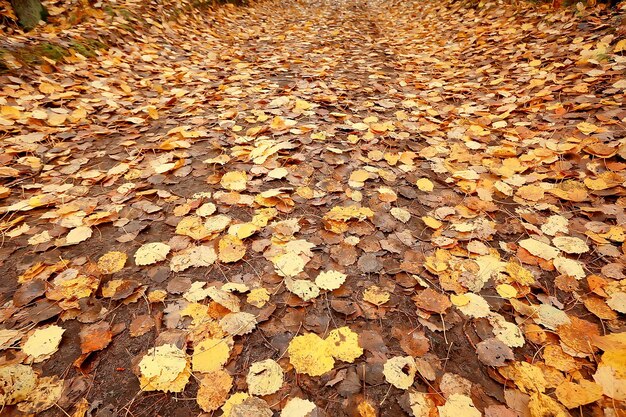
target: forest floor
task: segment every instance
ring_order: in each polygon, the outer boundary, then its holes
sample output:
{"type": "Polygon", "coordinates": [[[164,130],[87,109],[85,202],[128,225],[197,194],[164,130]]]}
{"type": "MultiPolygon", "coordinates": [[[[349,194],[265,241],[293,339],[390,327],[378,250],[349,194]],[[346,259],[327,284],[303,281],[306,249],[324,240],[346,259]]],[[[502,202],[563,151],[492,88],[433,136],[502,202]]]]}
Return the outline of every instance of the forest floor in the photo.
{"type": "Polygon", "coordinates": [[[505,417],[624,416],[626,395],[626,254],[626,39],[620,13],[486,2],[476,7],[437,1],[305,1],[264,1],[248,7],[224,6],[161,17],[170,10],[154,8],[134,19],[139,3],[105,3],[83,9],[80,23],[47,24],[26,35],[12,29],[0,42],[10,68],[0,76],[0,407],[0,414],[88,417],[191,416],[331,416],[505,417]],[[26,63],[17,53],[34,42],[65,45],[63,54],[26,63]],[[110,47],[82,50],[76,39],[101,39],[107,35],[110,47]]]}

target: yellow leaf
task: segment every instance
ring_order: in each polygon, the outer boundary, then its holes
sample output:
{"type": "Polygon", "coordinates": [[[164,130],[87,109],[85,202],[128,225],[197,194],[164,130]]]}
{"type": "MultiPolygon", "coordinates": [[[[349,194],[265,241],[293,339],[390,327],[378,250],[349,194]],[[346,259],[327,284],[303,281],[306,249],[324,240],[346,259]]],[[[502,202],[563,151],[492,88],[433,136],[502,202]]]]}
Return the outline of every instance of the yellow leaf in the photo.
{"type": "Polygon", "coordinates": [[[420,219],[430,228],[435,229],[439,229],[443,224],[442,222],[432,217],[428,216],[424,216],[420,219]]]}
{"type": "Polygon", "coordinates": [[[505,270],[513,281],[518,283],[522,285],[530,285],[534,283],[535,279],[531,271],[525,268],[517,262],[511,261],[506,264],[505,270]]]}
{"type": "Polygon", "coordinates": [[[517,290],[512,286],[508,284],[501,284],[496,287],[496,290],[500,296],[507,299],[516,297],[517,295],[517,290]]]}
{"type": "Polygon", "coordinates": [[[467,295],[463,294],[458,295],[454,294],[453,293],[450,297],[452,304],[458,307],[465,306],[469,304],[470,303],[470,299],[467,295]]]}
{"type": "Polygon", "coordinates": [[[549,396],[539,392],[533,392],[528,403],[528,408],[531,417],[572,417],[565,409],[549,396]]]}
{"type": "Polygon", "coordinates": [[[264,306],[270,298],[269,292],[264,288],[258,288],[251,290],[247,297],[247,302],[255,307],[260,308],[264,306]]]}
{"type": "Polygon", "coordinates": [[[290,343],[288,348],[288,352],[290,357],[290,362],[294,367],[297,373],[304,373],[313,376],[320,376],[333,369],[334,364],[334,360],[331,354],[328,343],[315,334],[311,333],[294,337],[290,343]]]}
{"type": "Polygon", "coordinates": [[[246,172],[242,171],[233,171],[227,173],[223,175],[220,182],[223,187],[228,190],[233,191],[242,191],[246,189],[247,181],[247,176],[246,172]]]}
{"type": "Polygon", "coordinates": [[[38,87],[39,91],[45,94],[52,94],[56,92],[57,91],[57,87],[51,84],[46,82],[42,82],[38,87]]]}
{"type": "Polygon", "coordinates": [[[581,122],[576,125],[579,131],[585,135],[589,135],[596,132],[600,129],[599,127],[591,123],[585,122],[581,122]]]}
{"type": "Polygon", "coordinates": [[[183,217],[179,222],[176,227],[176,234],[187,236],[191,237],[192,239],[199,240],[205,239],[213,234],[204,226],[203,221],[200,217],[196,216],[189,216],[187,217],[183,217]]]}
{"type": "Polygon", "coordinates": [[[421,178],[416,181],[416,185],[418,189],[424,192],[432,192],[434,189],[434,184],[427,178],[421,178]]]}
{"type": "Polygon", "coordinates": [[[603,397],[603,391],[601,386],[588,380],[582,379],[579,384],[569,381],[563,381],[556,389],[555,393],[559,401],[569,409],[578,407],[598,401],[603,397]]]}
{"type": "Polygon", "coordinates": [[[365,290],[363,294],[363,299],[368,302],[378,306],[382,305],[389,301],[390,297],[390,292],[386,291],[375,285],[372,285],[365,290]]]}
{"type": "Polygon", "coordinates": [[[226,371],[220,369],[208,373],[200,380],[200,384],[197,396],[198,405],[206,412],[211,412],[216,410],[225,403],[227,397],[229,392],[232,387],[233,379],[226,371]]]}
{"type": "Polygon", "coordinates": [[[0,115],[10,119],[20,119],[22,115],[21,116],[21,112],[17,107],[4,105],[0,107],[0,115]]]}
{"type": "Polygon", "coordinates": [[[229,397],[221,408],[222,412],[222,417],[230,417],[231,411],[233,407],[245,401],[250,395],[244,392],[236,392],[229,397]]]}
{"type": "Polygon", "coordinates": [[[241,223],[230,226],[227,234],[235,236],[240,239],[244,239],[250,236],[259,231],[259,228],[255,225],[251,223],[241,223]]]}
{"type": "Polygon", "coordinates": [[[522,392],[529,394],[535,392],[541,393],[545,392],[547,383],[541,368],[526,362],[515,362],[505,367],[498,368],[499,372],[506,378],[515,382],[515,383],[522,392]]]}
{"type": "Polygon", "coordinates": [[[302,257],[293,252],[287,252],[277,256],[272,259],[277,274],[284,277],[292,277],[297,275],[303,271],[306,263],[302,257]]]}
{"type": "Polygon", "coordinates": [[[120,271],[124,266],[127,260],[127,256],[125,253],[117,251],[112,251],[107,253],[100,257],[97,264],[100,271],[104,274],[112,274],[120,271]]]}
{"type": "Polygon", "coordinates": [[[220,338],[207,338],[198,343],[194,347],[194,352],[192,358],[192,367],[194,372],[211,372],[221,369],[227,362],[229,358],[232,345],[232,339],[228,338],[224,339],[220,338]]]}
{"type": "Polygon", "coordinates": [[[358,334],[350,329],[349,327],[341,327],[330,332],[326,339],[327,342],[330,348],[331,355],[336,359],[344,361],[344,362],[353,363],[355,359],[359,357],[363,354],[363,350],[359,345],[358,334]]]}
{"type": "Polygon", "coordinates": [[[156,290],[152,291],[147,294],[148,300],[151,303],[162,302],[166,299],[167,295],[167,292],[163,290],[156,290]]]}
{"type": "Polygon", "coordinates": [[[191,372],[188,359],[184,351],[172,344],[165,344],[148,350],[139,363],[140,378],[140,387],[142,391],[153,391],[157,390],[167,392],[182,392],[188,382],[191,372]]]}
{"type": "Polygon", "coordinates": [[[48,117],[47,122],[50,126],[54,126],[54,127],[63,125],[67,119],[68,116],[66,114],[50,113],[48,117]]]}
{"type": "Polygon", "coordinates": [[[360,417],[377,417],[376,409],[366,400],[362,400],[364,401],[360,402],[357,408],[360,417]]]}
{"type": "Polygon", "coordinates": [[[226,235],[221,238],[218,245],[219,249],[219,259],[221,262],[228,263],[236,262],[243,258],[246,252],[246,247],[240,239],[234,236],[230,235],[226,235]]]}

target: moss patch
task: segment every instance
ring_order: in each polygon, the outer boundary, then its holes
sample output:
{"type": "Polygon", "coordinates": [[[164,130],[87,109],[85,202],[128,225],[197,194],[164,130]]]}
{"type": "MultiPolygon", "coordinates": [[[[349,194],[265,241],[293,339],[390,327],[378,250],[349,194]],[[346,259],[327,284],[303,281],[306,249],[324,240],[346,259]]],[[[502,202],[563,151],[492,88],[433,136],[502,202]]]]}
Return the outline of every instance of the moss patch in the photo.
{"type": "Polygon", "coordinates": [[[36,65],[44,62],[44,57],[56,61],[60,61],[64,58],[73,54],[77,53],[88,58],[96,56],[98,50],[108,49],[106,45],[98,39],[80,38],[71,41],[69,45],[65,45],[47,42],[43,42],[36,45],[21,48],[9,51],[10,50],[0,49],[0,72],[4,72],[9,71],[11,66],[7,64],[5,57],[9,56],[25,65],[36,65]]]}

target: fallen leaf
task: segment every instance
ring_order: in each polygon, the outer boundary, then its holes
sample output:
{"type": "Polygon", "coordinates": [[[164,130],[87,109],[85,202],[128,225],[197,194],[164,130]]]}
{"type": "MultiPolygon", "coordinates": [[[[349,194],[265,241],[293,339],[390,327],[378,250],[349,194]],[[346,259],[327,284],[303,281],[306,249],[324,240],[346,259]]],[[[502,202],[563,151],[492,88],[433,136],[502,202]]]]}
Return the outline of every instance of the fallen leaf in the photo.
{"type": "Polygon", "coordinates": [[[21,350],[32,359],[32,361],[36,363],[44,361],[58,350],[65,329],[62,328],[56,325],[50,325],[48,327],[37,329],[27,338],[21,350]]]}
{"type": "Polygon", "coordinates": [[[224,404],[232,387],[233,381],[232,377],[224,370],[219,369],[204,374],[204,375],[200,381],[197,397],[197,402],[201,409],[206,412],[211,412],[216,410],[224,404]]]}
{"type": "Polygon", "coordinates": [[[136,252],[134,257],[136,265],[142,266],[145,265],[150,265],[162,261],[166,259],[167,255],[170,251],[170,247],[164,243],[158,242],[154,242],[145,244],[139,248],[136,252]]]}
{"type": "Polygon", "coordinates": [[[417,370],[415,360],[411,357],[405,357],[397,356],[386,360],[384,365],[383,372],[387,382],[397,388],[406,390],[413,384],[415,376],[417,370]]]}
{"type": "Polygon", "coordinates": [[[294,367],[297,373],[304,373],[313,376],[320,376],[333,369],[334,364],[334,360],[332,355],[330,346],[326,340],[322,339],[314,333],[309,333],[304,335],[294,337],[289,344],[288,351],[290,362],[294,367]]]}
{"type": "Polygon", "coordinates": [[[284,372],[278,363],[271,359],[267,359],[259,362],[252,363],[249,369],[246,380],[248,387],[249,394],[262,396],[275,393],[282,387],[284,379],[284,372]]]}
{"type": "Polygon", "coordinates": [[[165,344],[157,347],[150,348],[139,363],[139,378],[141,390],[146,391],[182,392],[188,382],[191,372],[188,359],[185,353],[173,344],[165,344]]]}

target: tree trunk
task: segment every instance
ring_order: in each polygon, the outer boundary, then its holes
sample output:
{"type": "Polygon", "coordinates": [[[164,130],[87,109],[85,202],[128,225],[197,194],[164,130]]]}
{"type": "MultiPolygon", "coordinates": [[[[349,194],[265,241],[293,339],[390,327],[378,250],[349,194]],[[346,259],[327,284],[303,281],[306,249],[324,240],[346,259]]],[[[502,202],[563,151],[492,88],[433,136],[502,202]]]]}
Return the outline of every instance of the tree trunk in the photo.
{"type": "Polygon", "coordinates": [[[40,20],[44,20],[47,16],[47,11],[46,9],[39,0],[11,0],[11,3],[16,15],[19,20],[19,24],[27,31],[32,29],[38,24],[40,20]]]}

